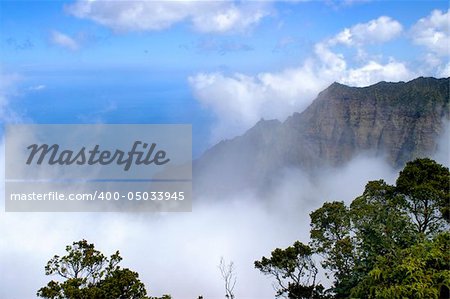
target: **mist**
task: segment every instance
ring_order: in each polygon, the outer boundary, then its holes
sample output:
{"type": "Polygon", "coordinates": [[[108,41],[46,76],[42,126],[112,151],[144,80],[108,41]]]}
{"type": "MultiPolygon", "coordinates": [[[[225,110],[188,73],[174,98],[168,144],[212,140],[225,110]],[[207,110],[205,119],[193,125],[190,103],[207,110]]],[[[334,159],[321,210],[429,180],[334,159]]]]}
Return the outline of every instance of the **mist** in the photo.
{"type": "Polygon", "coordinates": [[[443,129],[437,141],[437,144],[436,151],[432,156],[433,159],[437,162],[447,167],[450,167],[450,120],[442,119],[441,123],[443,123],[442,127],[443,129]]]}
{"type": "MultiPolygon", "coordinates": [[[[365,184],[370,180],[382,179],[393,185],[399,170],[389,166],[382,157],[376,158],[361,154],[342,167],[325,169],[313,177],[297,169],[285,169],[274,187],[264,198],[251,192],[242,193],[222,200],[201,196],[194,199],[191,213],[0,213],[0,229],[2,233],[0,248],[0,297],[10,299],[18,298],[23,299],[35,298],[36,291],[54,277],[45,277],[44,272],[45,263],[55,254],[63,255],[66,245],[78,240],[85,239],[95,244],[96,248],[108,256],[119,250],[123,258],[122,265],[138,272],[151,297],[170,293],[175,299],[198,298],[201,294],[205,298],[224,298],[223,285],[218,266],[221,257],[234,262],[236,268],[237,282],[235,290],[236,298],[274,298],[274,292],[271,278],[263,276],[253,265],[254,261],[269,255],[272,249],[288,247],[296,240],[309,242],[309,213],[321,206],[326,201],[342,201],[349,203],[363,192],[365,184]]],[[[434,158],[443,163],[448,155],[448,124],[439,140],[434,158]]],[[[321,283],[329,285],[324,276],[320,275],[321,283]]],[[[4,147],[2,146],[2,170],[4,165],[4,147]]],[[[2,205],[5,194],[2,189],[2,205]]]]}

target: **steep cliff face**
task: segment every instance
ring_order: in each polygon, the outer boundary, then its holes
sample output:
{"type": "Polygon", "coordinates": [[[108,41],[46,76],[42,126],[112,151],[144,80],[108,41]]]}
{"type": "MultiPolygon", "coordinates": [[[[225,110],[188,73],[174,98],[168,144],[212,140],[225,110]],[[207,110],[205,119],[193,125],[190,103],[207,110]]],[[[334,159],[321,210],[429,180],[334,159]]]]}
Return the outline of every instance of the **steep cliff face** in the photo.
{"type": "Polygon", "coordinates": [[[262,120],[240,137],[219,143],[208,151],[194,163],[194,176],[200,189],[215,189],[219,192],[249,187],[259,188],[267,184],[271,177],[284,168],[289,167],[297,167],[309,172],[325,166],[338,166],[348,161],[357,154],[364,152],[376,155],[382,155],[395,167],[401,166],[407,161],[419,156],[431,155],[436,149],[436,139],[443,130],[443,120],[449,119],[449,79],[421,78],[406,82],[393,83],[381,82],[372,86],[361,88],[349,87],[336,82],[319,94],[316,100],[303,113],[295,113],[283,123],[275,120],[266,121],[262,120]]]}
{"type": "MultiPolygon", "coordinates": [[[[314,150],[321,161],[333,165],[338,165],[347,161],[357,153],[361,151],[373,151],[377,154],[385,153],[390,163],[394,166],[401,166],[407,161],[417,156],[429,154],[435,150],[435,139],[442,130],[442,118],[449,118],[449,79],[419,78],[406,83],[391,83],[381,82],[375,85],[363,88],[354,88],[335,83],[321,93],[315,101],[302,114],[295,114],[284,123],[284,129],[289,132],[291,139],[299,135],[301,140],[306,140],[314,150]]],[[[295,147],[294,143],[289,144],[295,147]]]]}

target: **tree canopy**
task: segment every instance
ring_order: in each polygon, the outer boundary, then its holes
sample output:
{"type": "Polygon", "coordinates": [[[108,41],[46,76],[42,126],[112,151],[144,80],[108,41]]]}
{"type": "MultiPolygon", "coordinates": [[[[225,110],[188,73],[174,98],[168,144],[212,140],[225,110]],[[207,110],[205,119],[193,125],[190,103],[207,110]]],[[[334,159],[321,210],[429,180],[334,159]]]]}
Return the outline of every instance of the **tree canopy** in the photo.
{"type": "Polygon", "coordinates": [[[276,280],[275,287],[277,291],[276,296],[286,296],[291,299],[312,298],[319,298],[323,290],[323,286],[316,284],[316,278],[318,270],[312,258],[313,251],[309,246],[297,241],[293,245],[283,249],[278,248],[274,250],[269,258],[262,257],[260,261],[255,261],[254,266],[264,274],[273,276],[276,280]]]}
{"type": "Polygon", "coordinates": [[[425,158],[408,162],[397,178],[395,185],[389,185],[384,180],[368,181],[362,194],[356,198],[348,205],[343,202],[325,202],[321,207],[310,214],[311,221],[310,240],[309,246],[299,242],[285,249],[275,249],[269,258],[264,257],[254,264],[263,274],[273,275],[277,288],[276,295],[291,298],[375,298],[379,299],[402,298],[448,298],[450,282],[450,233],[447,232],[449,227],[449,202],[450,174],[448,169],[430,159],[425,158]],[[317,267],[314,261],[319,259],[326,276],[332,279],[332,286],[324,291],[322,286],[316,284],[317,267]]]}
{"type": "Polygon", "coordinates": [[[449,228],[448,217],[450,177],[448,168],[426,158],[408,162],[400,173],[395,185],[391,186],[382,180],[368,182],[362,195],[353,200],[348,208],[343,202],[324,203],[322,207],[311,213],[311,245],[314,251],[323,257],[322,266],[332,274],[334,283],[330,291],[335,298],[437,298],[441,291],[446,292],[450,285],[449,263],[450,257],[448,233],[444,231],[449,228]],[[396,297],[392,294],[403,294],[396,297]]]}
{"type": "Polygon", "coordinates": [[[130,299],[147,299],[147,293],[144,285],[139,279],[139,274],[126,268],[122,268],[118,265],[122,259],[118,251],[108,258],[99,251],[95,249],[94,244],[90,244],[85,239],[74,243],[66,247],[66,255],[62,256],[55,255],[47,264],[45,268],[45,275],[57,276],[60,280],[52,280],[45,286],[38,290],[37,296],[44,298],[55,299],[130,299]]]}

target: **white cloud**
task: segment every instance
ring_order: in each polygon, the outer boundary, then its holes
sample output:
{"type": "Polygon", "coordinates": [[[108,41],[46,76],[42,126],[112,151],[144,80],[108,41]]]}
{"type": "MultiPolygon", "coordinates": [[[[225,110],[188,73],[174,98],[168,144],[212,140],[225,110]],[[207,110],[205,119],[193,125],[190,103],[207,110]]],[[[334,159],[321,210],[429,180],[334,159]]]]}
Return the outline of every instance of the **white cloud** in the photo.
{"type": "Polygon", "coordinates": [[[100,24],[118,31],[145,31],[162,30],[170,27],[177,23],[185,21],[190,22],[196,31],[205,32],[215,32],[242,31],[257,23],[264,17],[268,15],[269,11],[267,3],[261,2],[254,2],[248,3],[228,1],[132,1],[115,1],[99,0],[95,1],[83,0],[79,0],[75,4],[67,6],[68,12],[79,18],[88,19],[92,20],[100,24]]]}
{"type": "Polygon", "coordinates": [[[358,46],[366,44],[384,43],[397,37],[402,32],[403,28],[399,22],[387,16],[383,16],[365,23],[360,23],[345,29],[329,40],[329,45],[343,44],[349,46],[358,46]]]}
{"type": "Polygon", "coordinates": [[[317,43],[315,46],[315,54],[319,60],[322,65],[321,68],[322,72],[328,75],[328,76],[332,76],[338,73],[341,73],[345,71],[347,67],[347,63],[343,54],[336,53],[331,50],[325,43],[317,43]]]}
{"type": "Polygon", "coordinates": [[[52,30],[50,39],[52,43],[58,46],[74,51],[79,49],[79,43],[73,38],[65,34],[58,31],[53,31],[52,30]]]}
{"type": "Polygon", "coordinates": [[[189,77],[189,82],[197,99],[206,107],[212,110],[218,118],[216,126],[211,137],[213,143],[225,137],[231,137],[241,133],[246,129],[250,127],[261,118],[272,119],[284,119],[294,111],[302,111],[316,95],[318,91],[326,87],[330,80],[317,74],[311,63],[307,61],[302,67],[288,69],[274,73],[260,73],[255,76],[251,76],[238,73],[228,76],[221,73],[202,73],[189,77]]]}
{"type": "Polygon", "coordinates": [[[363,53],[359,54],[360,60],[358,65],[350,65],[345,55],[334,51],[333,47],[339,43],[360,48],[365,44],[386,42],[398,36],[402,30],[401,24],[388,17],[381,17],[366,23],[358,24],[342,31],[334,37],[315,44],[313,56],[299,66],[271,73],[267,72],[260,73],[253,76],[239,73],[231,75],[225,75],[221,73],[201,73],[188,78],[195,96],[204,106],[212,110],[218,119],[211,137],[213,143],[224,138],[229,138],[242,133],[253,125],[261,118],[283,120],[294,112],[300,112],[309,105],[319,92],[335,81],[354,86],[365,86],[382,81],[399,81],[412,79],[416,73],[409,70],[406,64],[392,58],[384,63],[382,57],[378,59],[371,58],[363,53]]]}
{"type": "Polygon", "coordinates": [[[423,46],[430,51],[435,54],[439,56],[450,56],[449,44],[450,46],[449,25],[449,9],[446,13],[439,10],[434,10],[430,15],[426,17],[421,19],[412,27],[411,32],[411,37],[414,43],[418,45],[423,46]]]}
{"type": "Polygon", "coordinates": [[[381,64],[375,61],[370,61],[366,64],[358,68],[350,69],[347,72],[345,76],[341,78],[340,82],[353,86],[366,86],[381,81],[397,82],[398,81],[406,81],[414,78],[415,74],[407,68],[405,64],[394,60],[392,60],[385,64],[381,64]]]}
{"type": "Polygon", "coordinates": [[[298,68],[292,68],[273,73],[267,72],[252,76],[239,73],[228,75],[221,73],[199,73],[188,78],[196,99],[203,105],[213,111],[217,119],[211,138],[211,142],[216,142],[225,138],[230,138],[243,133],[247,129],[254,125],[261,118],[283,120],[294,112],[300,112],[309,105],[319,92],[335,81],[354,86],[365,86],[382,81],[406,81],[415,77],[415,73],[409,70],[404,63],[392,59],[386,63],[370,61],[358,67],[350,68],[347,65],[343,56],[336,54],[325,48],[318,47],[317,55],[322,55],[308,61],[298,68]]]}
{"type": "Polygon", "coordinates": [[[45,85],[41,84],[40,85],[32,86],[29,87],[29,90],[32,91],[40,91],[45,89],[46,87],[45,85]]]}
{"type": "Polygon", "coordinates": [[[209,12],[198,14],[192,14],[192,23],[196,29],[202,32],[224,32],[229,31],[242,30],[250,27],[251,25],[259,23],[260,20],[268,14],[268,11],[260,5],[249,5],[245,6],[241,5],[239,6],[232,4],[234,5],[227,5],[209,12]]]}

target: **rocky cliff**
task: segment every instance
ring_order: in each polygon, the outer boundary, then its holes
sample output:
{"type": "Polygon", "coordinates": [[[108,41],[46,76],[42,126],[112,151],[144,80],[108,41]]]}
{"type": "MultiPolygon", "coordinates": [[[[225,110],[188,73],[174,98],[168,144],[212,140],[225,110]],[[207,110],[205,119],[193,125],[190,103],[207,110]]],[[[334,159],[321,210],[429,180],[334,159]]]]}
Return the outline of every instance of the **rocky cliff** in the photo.
{"type": "Polygon", "coordinates": [[[245,188],[260,188],[267,185],[273,176],[286,167],[301,168],[309,174],[322,167],[342,165],[360,152],[385,157],[393,167],[400,167],[407,161],[419,156],[431,155],[436,149],[436,139],[443,130],[444,121],[449,120],[449,91],[450,79],[420,78],[407,82],[390,83],[382,82],[368,87],[358,88],[335,83],[319,94],[310,106],[301,113],[295,113],[282,123],[276,120],[261,120],[244,134],[231,140],[223,141],[213,147],[194,163],[195,189],[223,192],[245,188]]]}

